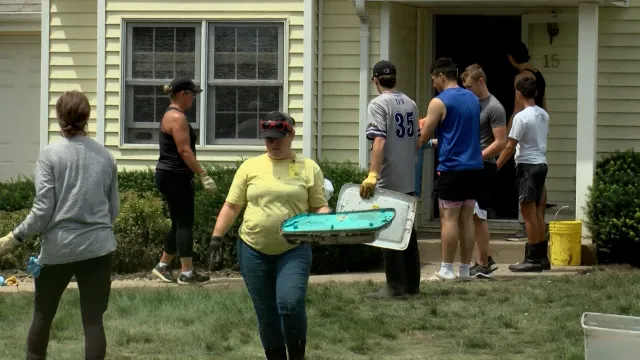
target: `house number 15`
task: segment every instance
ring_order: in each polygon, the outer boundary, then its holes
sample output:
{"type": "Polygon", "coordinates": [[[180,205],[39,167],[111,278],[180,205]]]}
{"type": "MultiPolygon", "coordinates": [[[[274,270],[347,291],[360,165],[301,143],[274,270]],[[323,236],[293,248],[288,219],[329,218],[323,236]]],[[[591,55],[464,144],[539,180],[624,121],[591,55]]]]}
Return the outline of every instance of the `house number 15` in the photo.
{"type": "Polygon", "coordinates": [[[552,55],[546,54],[545,53],[544,58],[545,63],[544,67],[547,68],[558,68],[560,64],[560,61],[558,57],[558,54],[550,54],[552,55]]]}

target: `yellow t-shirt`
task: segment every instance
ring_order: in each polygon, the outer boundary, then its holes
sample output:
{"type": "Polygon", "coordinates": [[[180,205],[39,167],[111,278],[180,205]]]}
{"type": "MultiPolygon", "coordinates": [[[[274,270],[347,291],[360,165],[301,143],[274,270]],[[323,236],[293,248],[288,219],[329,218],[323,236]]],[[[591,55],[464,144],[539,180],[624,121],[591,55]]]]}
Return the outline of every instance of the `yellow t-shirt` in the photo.
{"type": "Polygon", "coordinates": [[[239,233],[240,237],[253,248],[268,255],[276,255],[281,254],[296,246],[288,243],[280,233],[280,226],[284,220],[298,214],[307,212],[311,208],[316,208],[327,206],[327,202],[324,192],[324,175],[316,162],[297,154],[294,160],[274,160],[264,154],[247,160],[237,170],[225,201],[237,205],[246,205],[243,221],[239,233]]]}

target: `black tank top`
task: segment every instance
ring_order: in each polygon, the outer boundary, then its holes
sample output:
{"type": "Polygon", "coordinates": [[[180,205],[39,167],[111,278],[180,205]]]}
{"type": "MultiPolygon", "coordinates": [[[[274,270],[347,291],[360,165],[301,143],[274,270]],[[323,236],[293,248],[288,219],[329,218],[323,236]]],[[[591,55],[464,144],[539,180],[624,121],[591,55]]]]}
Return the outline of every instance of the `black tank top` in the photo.
{"type": "Polygon", "coordinates": [[[544,97],[546,88],[546,82],[542,74],[538,70],[534,69],[524,69],[520,72],[528,71],[534,74],[536,82],[537,88],[537,92],[534,100],[536,105],[544,109],[543,102],[544,97]]]}
{"type": "MultiPolygon", "coordinates": [[[[162,123],[161,121],[159,136],[159,157],[156,168],[157,169],[193,175],[193,172],[183,160],[179,153],[173,136],[166,133],[162,130],[162,123]]],[[[188,124],[189,128],[190,143],[190,147],[194,154],[197,152],[195,147],[197,135],[191,124],[188,124]]],[[[168,107],[165,113],[170,110],[182,111],[174,107],[168,107]]]]}

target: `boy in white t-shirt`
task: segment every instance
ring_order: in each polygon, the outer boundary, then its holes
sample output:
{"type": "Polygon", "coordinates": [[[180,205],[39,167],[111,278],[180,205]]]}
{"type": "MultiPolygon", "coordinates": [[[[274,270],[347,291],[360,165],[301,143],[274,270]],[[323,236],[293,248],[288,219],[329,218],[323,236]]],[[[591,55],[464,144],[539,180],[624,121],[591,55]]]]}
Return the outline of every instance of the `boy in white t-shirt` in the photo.
{"type": "Polygon", "coordinates": [[[514,272],[537,272],[550,269],[547,252],[546,230],[543,213],[540,209],[542,196],[548,169],[546,158],[547,138],[549,126],[549,115],[545,110],[535,104],[536,86],[536,79],[528,77],[520,79],[516,84],[516,100],[522,103],[524,109],[514,116],[512,127],[508,136],[508,143],[496,163],[499,170],[515,152],[516,172],[516,178],[521,212],[524,219],[528,237],[528,241],[525,248],[525,258],[523,262],[509,266],[510,270],[514,272]]]}

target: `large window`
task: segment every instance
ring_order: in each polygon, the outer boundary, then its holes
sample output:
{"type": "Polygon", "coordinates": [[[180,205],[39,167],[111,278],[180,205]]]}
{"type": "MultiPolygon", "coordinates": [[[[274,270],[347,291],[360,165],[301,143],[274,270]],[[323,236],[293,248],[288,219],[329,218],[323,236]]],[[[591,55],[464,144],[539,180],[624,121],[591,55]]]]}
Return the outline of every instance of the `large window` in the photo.
{"type": "Polygon", "coordinates": [[[122,113],[125,119],[122,138],[124,144],[157,144],[160,120],[169,103],[168,97],[161,88],[177,76],[187,76],[203,87],[203,93],[198,96],[192,107],[187,113],[187,117],[200,136],[197,143],[201,145],[232,144],[246,145],[259,144],[259,119],[270,111],[283,110],[284,64],[284,28],[282,22],[265,23],[261,22],[201,22],[195,23],[128,23],[126,29],[126,49],[125,84],[122,113]],[[201,38],[203,25],[206,30],[206,39],[201,38]]]}

